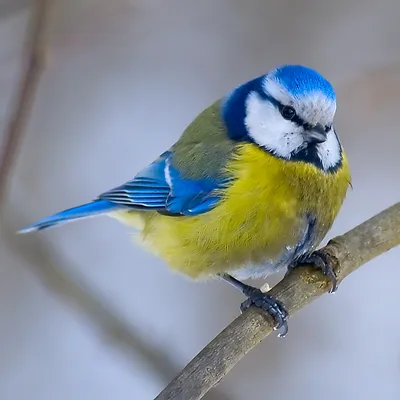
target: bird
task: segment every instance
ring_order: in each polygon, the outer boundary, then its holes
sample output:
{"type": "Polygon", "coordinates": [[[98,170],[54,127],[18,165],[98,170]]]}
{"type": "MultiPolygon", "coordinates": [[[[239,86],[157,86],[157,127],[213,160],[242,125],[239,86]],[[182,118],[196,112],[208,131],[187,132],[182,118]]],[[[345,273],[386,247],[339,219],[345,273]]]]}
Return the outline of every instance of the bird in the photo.
{"type": "Polygon", "coordinates": [[[172,270],[200,282],[213,277],[227,282],[242,292],[247,299],[240,306],[242,312],[251,306],[258,307],[273,318],[275,329],[282,331],[278,336],[284,337],[288,331],[288,314],[283,303],[273,296],[243,282],[248,279],[265,278],[274,273],[312,264],[331,280],[331,293],[337,289],[337,279],[330,259],[325,253],[317,249],[331,227],[341,208],[351,181],[348,159],[334,127],[336,108],[336,94],[330,82],[314,69],[301,65],[288,64],[279,66],[238,86],[215,101],[192,121],[173,145],[129,181],[97,196],[93,201],[59,212],[22,229],[20,233],[43,230],[70,221],[103,214],[110,216],[134,228],[137,242],[166,262],[172,270]]]}

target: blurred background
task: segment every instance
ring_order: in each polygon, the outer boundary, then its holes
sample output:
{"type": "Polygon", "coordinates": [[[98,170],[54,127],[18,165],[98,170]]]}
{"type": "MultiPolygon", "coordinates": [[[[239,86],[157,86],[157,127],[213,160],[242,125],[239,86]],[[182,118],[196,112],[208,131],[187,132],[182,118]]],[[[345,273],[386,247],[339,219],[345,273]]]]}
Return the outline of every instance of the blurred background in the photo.
{"type": "MultiPolygon", "coordinates": [[[[185,364],[238,314],[241,294],[221,282],[197,284],[170,272],[161,261],[130,243],[129,229],[108,218],[91,219],[35,235],[17,236],[13,233],[26,224],[54,212],[90,200],[99,193],[132,178],[136,172],[173,143],[196,114],[235,85],[284,63],[302,63],[317,69],[335,85],[338,98],[337,129],[350,159],[354,185],[328,238],[344,232],[400,199],[399,171],[400,3],[396,0],[200,0],[54,0],[46,64],[11,179],[0,236],[0,400],[152,399],[185,364]]],[[[288,337],[282,341],[272,335],[245,357],[205,399],[241,400],[252,397],[263,399],[400,399],[400,320],[398,316],[400,271],[399,266],[400,249],[395,249],[365,266],[345,280],[335,296],[324,296],[292,318],[288,337]]],[[[21,55],[32,1],[2,0],[0,4],[0,126],[2,134],[8,122],[23,62],[21,55]]]]}

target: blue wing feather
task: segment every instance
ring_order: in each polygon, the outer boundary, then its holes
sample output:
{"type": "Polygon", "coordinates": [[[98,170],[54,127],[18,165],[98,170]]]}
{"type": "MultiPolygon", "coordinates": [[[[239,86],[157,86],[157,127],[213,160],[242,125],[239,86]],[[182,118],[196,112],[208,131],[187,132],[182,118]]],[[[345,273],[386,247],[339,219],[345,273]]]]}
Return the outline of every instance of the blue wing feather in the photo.
{"type": "Polygon", "coordinates": [[[69,221],[112,212],[122,209],[128,210],[157,211],[170,215],[180,215],[193,216],[208,212],[216,206],[220,200],[220,196],[215,191],[227,184],[228,180],[211,178],[191,179],[182,177],[181,172],[176,168],[171,166],[172,152],[166,152],[136,176],[133,180],[102,194],[93,202],[72,208],[43,219],[21,230],[21,233],[44,229],[69,221]]]}
{"type": "Polygon", "coordinates": [[[221,172],[233,148],[232,141],[226,136],[218,116],[219,104],[215,103],[207,111],[215,125],[211,125],[211,140],[204,142],[198,135],[197,125],[185,131],[178,146],[173,146],[172,150],[164,153],[150,165],[144,169],[132,180],[120,186],[103,193],[92,202],[66,210],[45,218],[21,230],[23,232],[45,229],[65,222],[97,215],[107,214],[120,210],[156,211],[166,215],[181,216],[193,216],[205,213],[214,208],[221,199],[221,193],[218,189],[226,187],[230,182],[221,172]],[[189,134],[195,135],[188,140],[189,134]]]}
{"type": "Polygon", "coordinates": [[[215,194],[215,190],[222,187],[227,182],[223,180],[219,181],[211,178],[193,179],[183,178],[179,170],[171,166],[171,160],[174,155],[170,152],[165,152],[158,159],[143,170],[132,180],[121,186],[115,188],[100,195],[99,199],[106,200],[113,203],[122,205],[131,209],[152,210],[163,211],[168,213],[186,215],[196,215],[204,213],[215,207],[220,199],[219,195],[215,194]]]}

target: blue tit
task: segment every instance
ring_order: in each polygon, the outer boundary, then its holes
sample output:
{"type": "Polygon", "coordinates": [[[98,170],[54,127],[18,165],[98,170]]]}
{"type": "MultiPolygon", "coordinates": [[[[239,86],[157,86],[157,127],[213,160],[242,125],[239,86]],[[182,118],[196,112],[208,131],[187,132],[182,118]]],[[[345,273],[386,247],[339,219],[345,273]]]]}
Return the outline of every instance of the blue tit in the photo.
{"type": "Polygon", "coordinates": [[[135,228],[140,243],[166,261],[173,270],[198,280],[214,277],[219,277],[241,290],[248,299],[242,304],[242,310],[251,305],[260,307],[272,316],[284,335],[287,331],[287,314],[284,305],[270,295],[243,283],[243,279],[264,277],[283,269],[311,263],[321,268],[323,273],[331,278],[333,290],[337,287],[335,276],[326,258],[316,249],[332,225],[344,200],[351,178],[347,159],[333,125],[336,108],[336,97],[332,85],[314,69],[296,65],[285,65],[240,85],[199,114],[173,146],[136,175],[133,180],[99,195],[94,201],[55,214],[25,228],[21,232],[40,230],[73,220],[96,215],[107,214],[135,228]]]}

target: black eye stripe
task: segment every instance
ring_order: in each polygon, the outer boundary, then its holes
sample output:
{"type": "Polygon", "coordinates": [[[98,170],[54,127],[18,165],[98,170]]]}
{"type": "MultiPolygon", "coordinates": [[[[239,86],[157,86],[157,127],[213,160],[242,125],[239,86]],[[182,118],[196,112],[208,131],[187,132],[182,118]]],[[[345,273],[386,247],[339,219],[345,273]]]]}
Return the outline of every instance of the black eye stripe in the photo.
{"type": "Polygon", "coordinates": [[[293,120],[298,126],[302,126],[304,129],[308,130],[312,128],[312,126],[308,123],[307,123],[299,117],[296,114],[296,118],[293,119],[293,120]]]}
{"type": "MultiPolygon", "coordinates": [[[[270,95],[266,93],[262,90],[260,94],[264,100],[268,100],[269,101],[277,108],[281,111],[285,106],[285,105],[280,102],[270,95]]],[[[310,124],[306,122],[296,114],[291,120],[293,122],[300,127],[302,127],[306,130],[312,130],[313,126],[310,124]]],[[[326,126],[324,131],[328,132],[331,128],[330,126],[326,126]]]]}

